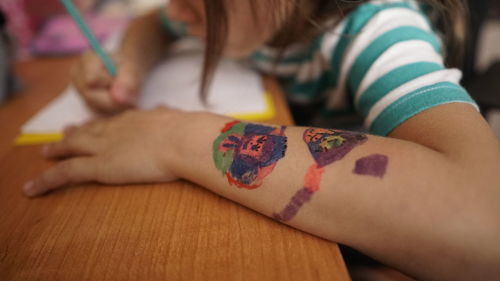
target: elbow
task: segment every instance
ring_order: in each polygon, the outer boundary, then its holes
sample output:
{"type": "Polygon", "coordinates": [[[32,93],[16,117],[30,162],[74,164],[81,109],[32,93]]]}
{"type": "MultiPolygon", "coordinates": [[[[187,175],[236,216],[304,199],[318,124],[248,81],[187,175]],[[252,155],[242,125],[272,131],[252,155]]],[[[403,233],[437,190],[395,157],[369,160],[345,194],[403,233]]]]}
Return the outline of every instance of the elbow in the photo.
{"type": "Polygon", "coordinates": [[[462,238],[462,245],[466,245],[467,251],[463,254],[470,254],[470,269],[473,276],[481,278],[474,278],[477,280],[493,280],[500,276],[500,144],[495,147],[490,147],[487,152],[478,157],[472,161],[461,162],[460,169],[462,172],[459,177],[462,184],[458,188],[463,191],[461,196],[462,206],[462,210],[458,212],[462,214],[461,227],[464,230],[462,238]]]}

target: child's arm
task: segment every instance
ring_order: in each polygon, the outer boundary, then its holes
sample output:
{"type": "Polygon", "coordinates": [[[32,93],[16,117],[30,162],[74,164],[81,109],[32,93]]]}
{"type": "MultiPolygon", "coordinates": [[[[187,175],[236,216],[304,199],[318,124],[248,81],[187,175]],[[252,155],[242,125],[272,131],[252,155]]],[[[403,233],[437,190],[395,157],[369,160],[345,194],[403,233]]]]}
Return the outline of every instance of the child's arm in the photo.
{"type": "Polygon", "coordinates": [[[174,41],[174,36],[170,34],[161,21],[161,12],[159,9],[151,12],[133,21],[125,33],[122,43],[118,52],[118,56],[136,67],[141,77],[148,73],[158,62],[162,60],[166,53],[168,48],[168,45],[174,41]]]}
{"type": "Polygon", "coordinates": [[[460,104],[449,104],[430,109],[408,120],[394,131],[391,139],[345,132],[294,127],[284,128],[231,122],[228,118],[207,114],[159,110],[151,112],[134,112],[68,132],[68,137],[61,143],[49,146],[45,152],[48,157],[75,156],[55,166],[25,188],[28,195],[37,195],[64,185],[90,181],[109,183],[154,182],[185,178],[252,209],[303,230],[331,240],[349,245],[422,280],[491,280],[499,276],[500,244],[500,145],[482,118],[471,106],[460,104]]]}
{"type": "Polygon", "coordinates": [[[166,53],[169,43],[173,41],[173,36],[170,35],[161,23],[159,10],[155,10],[132,21],[126,31],[120,46],[114,57],[118,70],[116,77],[111,77],[104,67],[102,63],[93,52],[88,52],[83,55],[73,71],[73,81],[78,91],[90,107],[100,112],[111,113],[122,111],[122,110],[134,105],[143,80],[146,75],[154,66],[166,53]]]}

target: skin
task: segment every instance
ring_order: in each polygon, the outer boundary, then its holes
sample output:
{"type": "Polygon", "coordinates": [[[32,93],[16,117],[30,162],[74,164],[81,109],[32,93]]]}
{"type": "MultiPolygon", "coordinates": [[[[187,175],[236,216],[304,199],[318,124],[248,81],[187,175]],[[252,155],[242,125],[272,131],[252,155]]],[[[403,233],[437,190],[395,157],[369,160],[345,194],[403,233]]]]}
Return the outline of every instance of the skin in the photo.
{"type": "MultiPolygon", "coordinates": [[[[113,78],[109,75],[101,61],[93,52],[89,51],[83,55],[73,70],[73,82],[81,96],[95,112],[107,115],[115,114],[134,107],[141,86],[144,78],[155,65],[165,55],[169,45],[173,40],[166,33],[159,20],[159,11],[154,11],[133,21],[126,32],[121,46],[114,56],[118,69],[117,77],[113,78]]],[[[269,41],[281,25],[279,17],[275,18],[262,16],[257,18],[258,25],[251,11],[250,2],[244,1],[234,2],[230,1],[228,6],[229,28],[227,36],[227,44],[224,51],[225,56],[235,58],[241,58],[246,56],[265,42],[269,41]]],[[[173,21],[185,24],[188,34],[202,40],[206,38],[205,26],[206,22],[203,2],[199,0],[171,0],[164,13],[173,21]]],[[[267,4],[269,0],[257,0],[256,15],[269,15],[267,4]]],[[[280,14],[285,14],[290,5],[283,5],[280,14]]]]}
{"type": "MultiPolygon", "coordinates": [[[[270,0],[255,0],[253,1],[228,1],[228,13],[229,21],[227,39],[227,43],[224,55],[228,57],[237,58],[245,57],[266,42],[270,40],[282,23],[270,17],[258,16],[269,14],[269,8],[268,4],[270,0]],[[251,3],[256,3],[256,9],[257,21],[253,16],[251,3]]],[[[207,37],[205,27],[206,21],[203,3],[201,0],[171,0],[166,10],[167,16],[172,20],[178,22],[185,23],[188,34],[199,38],[203,40],[207,37]]],[[[287,4],[281,9],[283,14],[290,9],[291,5],[287,4]]],[[[284,3],[289,1],[277,0],[284,3]]]]}
{"type": "MultiPolygon", "coordinates": [[[[447,104],[424,111],[403,123],[386,138],[369,136],[367,141],[333,164],[324,167],[320,188],[295,217],[287,222],[291,226],[324,238],[351,246],[420,280],[493,280],[500,275],[500,175],[500,145],[484,119],[471,106],[463,104],[447,104]],[[352,172],[357,160],[373,154],[386,155],[391,162],[383,178],[358,175],[352,172]]],[[[113,117],[66,130],[64,141],[44,147],[43,154],[49,159],[63,159],[23,187],[27,196],[38,196],[63,187],[88,182],[108,184],[167,182],[182,178],[201,185],[218,194],[268,216],[280,211],[304,184],[304,176],[314,159],[303,139],[306,128],[288,127],[286,133],[288,147],[286,155],[266,177],[258,189],[250,190],[232,187],[213,163],[212,146],[220,131],[232,119],[206,113],[188,113],[163,108],[151,111],[131,110],[113,117]]],[[[121,48],[135,54],[140,53],[131,42],[138,42],[130,37],[125,42],[132,44],[121,48]]],[[[255,46],[265,41],[260,35],[246,34],[256,39],[255,46]]],[[[138,56],[122,60],[134,64],[141,60],[138,56]]],[[[130,32],[128,36],[144,36],[150,29],[138,33],[130,32]]],[[[198,2],[174,0],[176,4],[198,2]]],[[[231,18],[239,18],[235,11],[231,18]]]]}
{"type": "Polygon", "coordinates": [[[314,160],[314,162],[308,169],[305,176],[303,188],[297,191],[285,208],[281,212],[273,214],[274,219],[285,222],[293,219],[303,205],[307,202],[311,200],[313,194],[319,190],[321,184],[321,180],[325,171],[325,167],[343,159],[347,155],[358,146],[363,144],[367,141],[367,137],[363,134],[323,129],[309,128],[304,133],[303,140],[307,145],[314,160]]]}
{"type": "Polygon", "coordinates": [[[283,135],[286,127],[278,128],[260,125],[251,124],[247,124],[240,122],[232,122],[227,124],[221,131],[221,135],[214,141],[213,148],[213,157],[216,168],[222,172],[228,178],[228,182],[241,188],[252,189],[258,188],[265,177],[272,172],[278,161],[285,156],[287,145],[286,146],[287,138],[283,135]]]}
{"type": "Polygon", "coordinates": [[[378,154],[374,154],[360,159],[356,161],[355,167],[352,172],[361,175],[373,176],[376,177],[383,178],[387,170],[387,167],[389,160],[387,156],[378,154]]]}

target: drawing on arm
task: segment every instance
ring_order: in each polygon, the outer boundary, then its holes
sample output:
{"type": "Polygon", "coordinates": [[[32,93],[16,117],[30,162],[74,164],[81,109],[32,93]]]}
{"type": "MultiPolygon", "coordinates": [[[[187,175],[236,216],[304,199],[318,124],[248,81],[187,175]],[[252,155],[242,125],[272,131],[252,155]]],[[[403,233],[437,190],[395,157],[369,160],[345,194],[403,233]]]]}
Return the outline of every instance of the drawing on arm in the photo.
{"type": "Polygon", "coordinates": [[[237,121],[229,122],[221,131],[221,135],[213,142],[213,157],[216,168],[226,176],[230,184],[234,185],[240,188],[251,189],[257,188],[261,185],[264,178],[271,173],[278,161],[284,157],[287,147],[287,139],[284,135],[286,127],[275,128],[267,126],[252,124],[248,124],[237,121]]]}
{"type": "Polygon", "coordinates": [[[364,175],[382,178],[385,176],[386,171],[389,160],[387,156],[379,154],[374,154],[360,159],[356,161],[355,167],[353,173],[360,175],[364,175]]]}
{"type": "Polygon", "coordinates": [[[284,209],[281,212],[273,214],[274,219],[281,221],[287,221],[293,218],[304,204],[311,200],[314,193],[319,190],[322,177],[325,171],[325,167],[344,158],[350,152],[356,147],[366,142],[368,138],[363,134],[336,130],[310,128],[305,131],[303,138],[307,145],[312,156],[315,161],[309,168],[305,176],[303,188],[296,192],[284,209]]]}

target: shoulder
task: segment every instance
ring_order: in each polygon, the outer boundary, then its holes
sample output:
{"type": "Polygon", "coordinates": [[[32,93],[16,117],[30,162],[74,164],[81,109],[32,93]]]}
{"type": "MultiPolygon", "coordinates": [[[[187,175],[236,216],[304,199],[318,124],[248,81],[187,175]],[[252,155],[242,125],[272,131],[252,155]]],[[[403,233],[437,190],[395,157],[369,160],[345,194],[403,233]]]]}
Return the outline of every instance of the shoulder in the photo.
{"type": "MultiPolygon", "coordinates": [[[[371,1],[355,9],[342,23],[342,29],[335,34],[325,35],[322,50],[329,60],[337,85],[336,92],[348,96],[356,110],[365,118],[365,126],[373,133],[385,135],[411,117],[430,108],[449,103],[462,103],[475,104],[466,91],[460,86],[461,72],[456,69],[447,69],[443,62],[442,43],[427,17],[412,1],[371,1]]],[[[334,107],[337,100],[332,97],[327,106],[334,107]]]]}
{"type": "Polygon", "coordinates": [[[170,19],[167,15],[166,10],[166,6],[162,6],[157,12],[157,16],[159,20],[160,23],[165,30],[167,32],[172,36],[175,38],[179,38],[187,35],[185,27],[185,25],[174,21],[170,19]]]}
{"type": "Polygon", "coordinates": [[[393,34],[403,34],[409,30],[412,34],[417,30],[428,33],[436,38],[430,21],[426,15],[414,1],[396,0],[377,1],[369,1],[359,6],[349,14],[339,23],[334,26],[327,28],[323,36],[323,40],[321,46],[321,50],[324,56],[333,60],[336,52],[337,60],[343,57],[346,51],[348,51],[350,46],[355,44],[362,45],[367,44],[375,40],[389,31],[393,34]]]}

